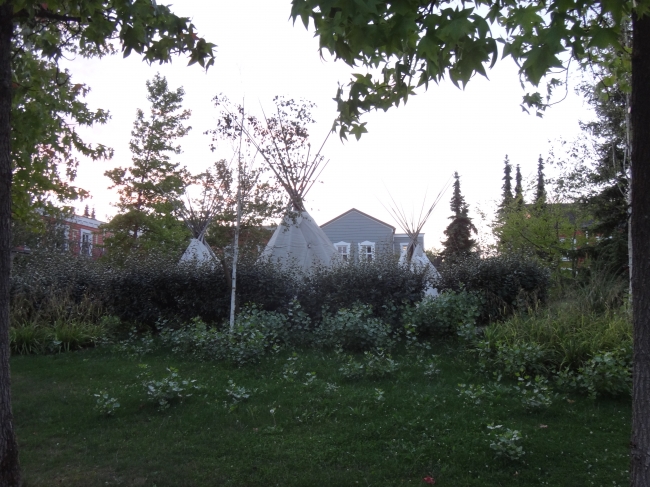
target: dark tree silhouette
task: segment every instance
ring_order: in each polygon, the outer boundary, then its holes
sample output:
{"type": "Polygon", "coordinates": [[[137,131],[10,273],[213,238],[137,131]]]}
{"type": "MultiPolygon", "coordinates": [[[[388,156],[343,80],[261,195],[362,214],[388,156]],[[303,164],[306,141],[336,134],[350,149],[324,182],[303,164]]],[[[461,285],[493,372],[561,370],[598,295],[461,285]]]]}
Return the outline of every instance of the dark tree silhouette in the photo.
{"type": "Polygon", "coordinates": [[[452,221],[444,232],[447,238],[443,243],[444,248],[442,254],[444,258],[451,259],[463,256],[469,254],[472,250],[476,243],[471,237],[472,232],[477,234],[477,230],[468,214],[468,207],[461,193],[460,186],[460,177],[456,171],[454,175],[455,180],[454,185],[454,190],[450,206],[453,214],[450,218],[452,221]]]}
{"type": "Polygon", "coordinates": [[[507,155],[506,154],[504,162],[504,177],[501,179],[505,182],[502,187],[503,192],[502,197],[502,201],[500,207],[501,209],[505,209],[509,207],[512,203],[514,199],[512,191],[512,168],[511,164],[507,155]]]}

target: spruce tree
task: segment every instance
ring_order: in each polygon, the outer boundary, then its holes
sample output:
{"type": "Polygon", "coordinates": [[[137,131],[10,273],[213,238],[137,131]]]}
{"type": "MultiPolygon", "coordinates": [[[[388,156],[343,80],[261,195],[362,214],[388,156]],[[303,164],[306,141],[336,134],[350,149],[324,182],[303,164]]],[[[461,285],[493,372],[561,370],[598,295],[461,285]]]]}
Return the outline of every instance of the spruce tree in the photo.
{"type": "Polygon", "coordinates": [[[472,232],[477,233],[477,230],[472,221],[468,216],[468,207],[461,193],[460,186],[460,177],[456,171],[454,175],[455,180],[454,185],[454,190],[450,204],[453,215],[449,217],[452,221],[444,232],[447,238],[443,243],[443,250],[442,254],[444,258],[457,258],[469,254],[477,242],[470,237],[472,232]]]}
{"type": "Polygon", "coordinates": [[[545,182],[543,170],[544,170],[544,163],[542,158],[540,154],[538,161],[537,182],[537,186],[535,198],[535,204],[543,205],[546,203],[546,199],[545,182]]]}
{"type": "Polygon", "coordinates": [[[182,194],[189,178],[187,170],[171,160],[171,156],[182,153],[177,141],[188,133],[191,127],[185,125],[185,121],[190,117],[191,111],[181,109],[184,93],[183,87],[171,91],[165,78],[156,73],[154,79],[147,82],[148,100],[151,105],[148,116],[141,108],[137,110],[130,143],[133,165],[126,168],[119,167],[104,173],[113,183],[112,188],[117,188],[119,196],[119,212],[106,227],[112,234],[109,240],[110,245],[125,250],[158,247],[176,248],[182,245],[187,235],[185,226],[173,216],[173,208],[169,200],[182,194]]]}
{"type": "Polygon", "coordinates": [[[515,203],[518,209],[519,208],[523,207],[524,203],[523,189],[522,182],[522,177],[519,164],[517,164],[516,169],[516,174],[515,181],[516,179],[515,194],[515,203]]]}
{"type": "Polygon", "coordinates": [[[504,177],[501,179],[505,182],[502,187],[503,192],[501,205],[500,206],[501,209],[505,209],[509,207],[513,201],[512,184],[512,177],[511,173],[512,169],[511,164],[507,155],[506,154],[504,162],[504,177]]]}

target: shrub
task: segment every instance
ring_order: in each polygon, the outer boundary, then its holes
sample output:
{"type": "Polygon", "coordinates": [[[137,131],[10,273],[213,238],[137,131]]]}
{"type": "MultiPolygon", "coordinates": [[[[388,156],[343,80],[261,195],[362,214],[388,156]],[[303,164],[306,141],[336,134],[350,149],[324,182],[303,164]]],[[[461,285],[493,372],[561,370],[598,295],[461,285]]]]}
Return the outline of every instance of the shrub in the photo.
{"type": "Polygon", "coordinates": [[[320,345],[328,347],[340,347],[346,350],[355,351],[361,351],[373,348],[387,346],[390,342],[391,327],[378,318],[372,317],[372,310],[369,305],[357,304],[350,309],[340,309],[334,314],[330,314],[325,310],[320,326],[316,331],[316,340],[320,345]]]}
{"type": "Polygon", "coordinates": [[[517,314],[507,321],[490,325],[485,331],[485,339],[495,346],[499,342],[501,347],[515,348],[522,346],[533,346],[544,349],[544,360],[553,368],[558,369],[568,367],[575,370],[597,354],[615,350],[632,345],[632,325],[626,310],[622,309],[602,313],[584,312],[578,309],[563,307],[559,309],[553,308],[530,314],[517,314]]]}
{"type": "Polygon", "coordinates": [[[171,347],[174,353],[188,354],[203,360],[226,360],[239,366],[258,362],[261,357],[277,343],[285,332],[287,320],[284,316],[274,312],[265,312],[254,306],[243,309],[237,317],[232,331],[227,329],[221,331],[214,327],[210,327],[198,317],[193,319],[190,323],[175,330],[171,328],[162,328],[160,335],[162,343],[171,347]]]}
{"type": "Polygon", "coordinates": [[[177,369],[170,367],[168,369],[169,375],[160,380],[156,380],[149,378],[148,371],[145,370],[144,376],[146,377],[142,384],[145,389],[149,402],[156,404],[158,408],[162,410],[168,408],[172,402],[180,401],[184,398],[190,397],[193,394],[186,392],[193,389],[198,389],[198,385],[196,385],[196,380],[181,379],[177,369]]]}
{"type": "Polygon", "coordinates": [[[441,337],[454,335],[460,327],[467,324],[474,325],[480,313],[480,299],[477,295],[465,292],[444,291],[437,298],[425,298],[413,308],[407,308],[403,314],[403,322],[405,326],[412,326],[419,337],[441,337]]]}
{"type": "Polygon", "coordinates": [[[534,380],[527,376],[523,377],[519,377],[516,389],[519,393],[521,397],[521,401],[524,408],[530,411],[537,410],[542,410],[551,406],[553,400],[552,396],[552,392],[547,379],[541,376],[536,376],[534,380]]]}
{"type": "Polygon", "coordinates": [[[566,369],[559,371],[556,379],[559,386],[567,390],[573,390],[586,393],[592,398],[604,394],[612,396],[629,395],[632,389],[632,353],[631,348],[622,348],[615,351],[597,354],[576,371],[566,369]]]}
{"type": "Polygon", "coordinates": [[[362,303],[370,307],[374,316],[382,319],[394,327],[398,327],[400,319],[400,306],[404,304],[412,305],[421,300],[427,281],[424,271],[413,272],[405,266],[399,264],[398,259],[393,256],[383,256],[371,262],[350,262],[331,268],[315,268],[304,280],[297,297],[307,313],[314,319],[319,319],[323,307],[335,310],[354,307],[356,303],[362,303]]]}
{"type": "Polygon", "coordinates": [[[494,451],[496,456],[505,458],[511,460],[518,460],[526,454],[523,448],[519,443],[523,438],[518,430],[512,430],[508,428],[502,429],[503,425],[493,425],[491,424],[487,426],[491,432],[488,439],[490,448],[494,451]]]}
{"type": "MultiPolygon", "coordinates": [[[[18,260],[11,280],[12,310],[30,310],[11,317],[14,322],[33,321],[30,316],[47,308],[46,302],[61,303],[63,296],[76,305],[86,300],[86,306],[91,303],[99,311],[92,320],[80,320],[94,323],[103,314],[115,315],[123,323],[143,325],[153,328],[159,319],[177,323],[187,322],[197,316],[207,323],[219,323],[229,316],[230,294],[227,280],[222,266],[211,264],[199,265],[195,263],[178,265],[178,256],[157,254],[135,255],[118,262],[83,259],[63,253],[37,252],[27,258],[18,260]],[[16,306],[22,300],[25,305],[16,306]]],[[[401,303],[413,304],[421,299],[426,277],[421,273],[414,273],[397,263],[397,259],[385,258],[369,263],[357,263],[331,268],[316,268],[307,276],[294,269],[285,269],[269,262],[243,259],[238,266],[237,304],[255,304],[263,311],[280,311],[288,314],[295,306],[295,300],[300,301],[300,309],[290,321],[290,327],[295,333],[300,327],[311,326],[307,319],[320,320],[323,304],[332,309],[350,308],[358,301],[370,306],[374,315],[397,327],[401,303]]]]}
{"type": "Polygon", "coordinates": [[[444,263],[438,268],[441,275],[437,285],[440,290],[466,291],[475,293],[481,297],[481,322],[485,323],[504,318],[516,311],[524,311],[547,302],[550,281],[550,272],[537,261],[521,255],[512,254],[481,258],[474,255],[444,263]]]}
{"type": "Polygon", "coordinates": [[[485,340],[481,340],[476,343],[475,351],[477,355],[479,367],[484,370],[491,370],[495,371],[500,375],[504,375],[511,378],[516,378],[528,374],[539,375],[547,372],[546,363],[547,352],[541,345],[534,343],[519,342],[512,344],[506,342],[485,340]]]}

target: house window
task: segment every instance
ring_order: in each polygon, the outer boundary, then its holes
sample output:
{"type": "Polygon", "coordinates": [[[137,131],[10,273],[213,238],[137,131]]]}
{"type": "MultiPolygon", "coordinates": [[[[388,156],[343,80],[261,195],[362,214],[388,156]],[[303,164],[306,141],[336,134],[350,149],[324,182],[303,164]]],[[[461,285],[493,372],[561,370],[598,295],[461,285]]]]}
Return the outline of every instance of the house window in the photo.
{"type": "Polygon", "coordinates": [[[375,246],[374,242],[365,241],[359,244],[359,260],[367,262],[371,262],[374,260],[375,246]]]}
{"type": "Polygon", "coordinates": [[[81,230],[80,253],[81,255],[88,256],[92,255],[92,233],[89,231],[81,230]]]}
{"type": "Polygon", "coordinates": [[[338,252],[342,260],[347,262],[349,260],[350,250],[350,243],[341,241],[335,244],[334,245],[338,252]]]}

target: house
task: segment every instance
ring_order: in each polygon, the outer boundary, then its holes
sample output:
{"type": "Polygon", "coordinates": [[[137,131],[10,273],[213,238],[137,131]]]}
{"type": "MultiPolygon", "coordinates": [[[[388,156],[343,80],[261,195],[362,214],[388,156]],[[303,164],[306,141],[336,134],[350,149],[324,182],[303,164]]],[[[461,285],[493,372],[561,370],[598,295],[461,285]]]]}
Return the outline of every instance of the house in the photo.
{"type": "Polygon", "coordinates": [[[67,250],[71,250],[73,254],[85,256],[95,259],[101,257],[104,253],[104,239],[107,233],[99,227],[105,222],[103,222],[91,217],[72,215],[74,216],[64,218],[62,223],[64,232],[64,246],[67,250]]]}
{"type": "MultiPolygon", "coordinates": [[[[359,210],[353,208],[323,224],[321,228],[338,251],[343,260],[361,259],[371,261],[383,254],[391,253],[398,254],[405,251],[410,238],[404,233],[395,233],[395,227],[359,210]]],[[[424,249],[424,234],[420,234],[418,239],[424,249]]]]}

